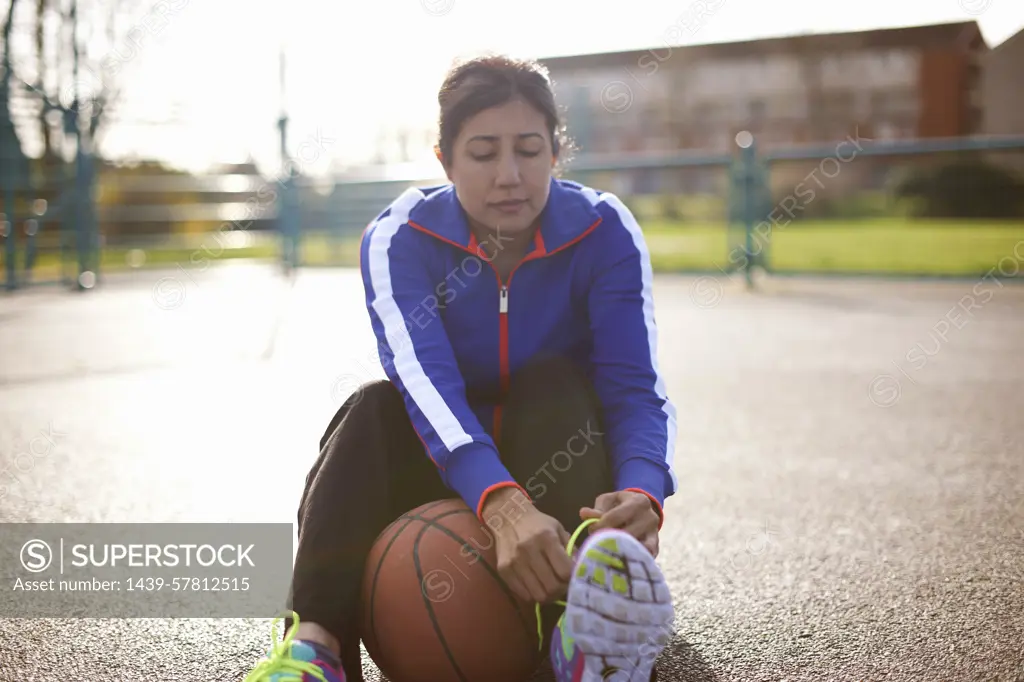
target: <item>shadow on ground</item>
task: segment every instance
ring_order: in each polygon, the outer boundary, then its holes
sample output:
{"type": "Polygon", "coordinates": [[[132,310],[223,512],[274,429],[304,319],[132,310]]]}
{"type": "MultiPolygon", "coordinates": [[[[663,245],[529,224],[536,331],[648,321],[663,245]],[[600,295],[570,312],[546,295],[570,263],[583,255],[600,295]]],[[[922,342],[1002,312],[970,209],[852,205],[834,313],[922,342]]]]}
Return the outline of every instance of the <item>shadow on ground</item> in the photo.
{"type": "MultiPolygon", "coordinates": [[[[719,682],[720,679],[699,651],[683,640],[676,637],[666,648],[659,658],[656,681],[661,682],[719,682]]],[[[527,682],[557,682],[548,662],[543,665],[527,682]]]]}

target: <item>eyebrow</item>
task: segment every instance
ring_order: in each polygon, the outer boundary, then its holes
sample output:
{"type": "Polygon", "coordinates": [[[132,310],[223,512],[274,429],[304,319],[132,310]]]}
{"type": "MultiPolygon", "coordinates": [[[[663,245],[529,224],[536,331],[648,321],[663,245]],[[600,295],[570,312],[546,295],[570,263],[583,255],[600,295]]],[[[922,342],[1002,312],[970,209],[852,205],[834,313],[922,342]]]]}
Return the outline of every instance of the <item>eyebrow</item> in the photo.
{"type": "MultiPolygon", "coordinates": [[[[467,143],[475,141],[479,141],[496,142],[500,140],[499,136],[489,135],[478,135],[469,139],[467,143]]],[[[543,135],[535,132],[529,133],[522,133],[517,136],[520,139],[524,139],[532,137],[536,137],[543,140],[543,135]]]]}

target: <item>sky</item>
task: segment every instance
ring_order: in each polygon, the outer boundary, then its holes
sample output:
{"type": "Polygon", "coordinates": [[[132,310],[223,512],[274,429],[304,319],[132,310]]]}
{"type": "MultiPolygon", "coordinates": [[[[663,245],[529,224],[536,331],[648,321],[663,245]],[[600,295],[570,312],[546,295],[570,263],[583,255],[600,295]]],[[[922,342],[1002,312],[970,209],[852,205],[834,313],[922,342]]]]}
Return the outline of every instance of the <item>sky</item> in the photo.
{"type": "Polygon", "coordinates": [[[288,154],[311,175],[366,160],[372,153],[378,129],[408,126],[424,131],[419,155],[429,162],[432,129],[437,119],[436,91],[453,59],[486,50],[536,57],[663,47],[667,36],[682,34],[681,44],[733,41],[811,32],[849,31],[976,19],[991,47],[1024,28],[1024,3],[1019,0],[778,0],[769,4],[758,0],[524,0],[504,4],[489,0],[366,0],[356,3],[325,0],[252,1],[248,0],[166,0],[162,20],[151,14],[134,30],[135,43],[120,45],[106,64],[116,64],[125,99],[101,144],[108,153],[162,158],[195,172],[212,163],[242,161],[250,157],[270,173],[281,163],[276,123],[284,100],[290,115],[288,154]],[[695,34],[677,30],[698,2],[713,11],[695,34]],[[278,59],[283,45],[286,56],[286,90],[282,98],[278,59]]]}

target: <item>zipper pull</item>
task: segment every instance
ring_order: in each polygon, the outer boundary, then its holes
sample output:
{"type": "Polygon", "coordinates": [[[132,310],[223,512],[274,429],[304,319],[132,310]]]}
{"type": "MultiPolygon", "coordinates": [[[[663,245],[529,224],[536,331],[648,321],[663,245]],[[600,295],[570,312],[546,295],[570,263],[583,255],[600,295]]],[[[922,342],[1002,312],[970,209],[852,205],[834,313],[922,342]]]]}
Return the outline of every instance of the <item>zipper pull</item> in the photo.
{"type": "Polygon", "coordinates": [[[508,290],[506,285],[502,285],[500,292],[500,299],[499,312],[503,314],[508,312],[508,290]]]}

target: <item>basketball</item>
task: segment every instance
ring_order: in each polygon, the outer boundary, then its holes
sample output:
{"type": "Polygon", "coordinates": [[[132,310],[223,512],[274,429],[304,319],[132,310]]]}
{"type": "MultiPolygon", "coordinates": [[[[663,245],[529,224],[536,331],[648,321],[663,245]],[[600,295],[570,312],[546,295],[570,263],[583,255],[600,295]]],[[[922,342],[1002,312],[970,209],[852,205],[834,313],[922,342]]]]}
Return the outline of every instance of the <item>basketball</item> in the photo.
{"type": "Polygon", "coordinates": [[[390,682],[524,682],[543,661],[538,645],[535,605],[518,598],[498,574],[494,542],[491,532],[460,499],[430,502],[400,516],[378,536],[367,559],[362,587],[362,639],[370,656],[390,682]]]}

